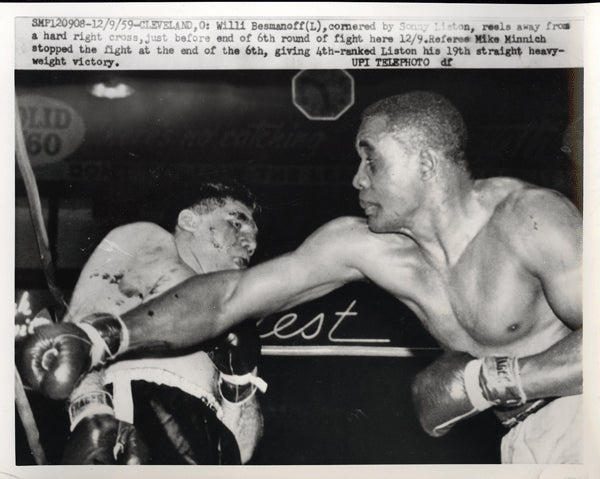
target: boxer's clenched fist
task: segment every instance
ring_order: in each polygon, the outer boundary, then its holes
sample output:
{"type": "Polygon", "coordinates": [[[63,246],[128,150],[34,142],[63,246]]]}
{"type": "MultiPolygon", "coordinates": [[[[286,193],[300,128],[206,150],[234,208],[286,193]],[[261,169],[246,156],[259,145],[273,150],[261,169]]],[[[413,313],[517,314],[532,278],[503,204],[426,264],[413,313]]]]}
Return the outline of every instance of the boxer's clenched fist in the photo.
{"type": "Polygon", "coordinates": [[[149,460],[149,454],[147,446],[133,425],[119,420],[108,414],[88,416],[79,422],[68,440],[61,463],[67,465],[134,465],[147,464],[149,460]]]}
{"type": "Polygon", "coordinates": [[[86,317],[79,323],[64,323],[41,326],[35,329],[32,335],[26,339],[16,363],[25,385],[52,399],[64,399],[68,397],[81,375],[93,366],[100,364],[126,350],[128,346],[128,337],[127,330],[120,318],[107,314],[94,314],[86,317]]]}
{"type": "Polygon", "coordinates": [[[223,397],[231,402],[239,402],[253,393],[256,388],[263,392],[266,388],[266,383],[255,375],[261,348],[259,334],[255,323],[248,321],[243,323],[224,335],[209,354],[214,364],[220,372],[220,387],[223,397]]]}
{"type": "Polygon", "coordinates": [[[446,353],[417,375],[412,387],[413,397],[419,419],[425,431],[432,436],[440,436],[446,433],[459,421],[465,419],[493,406],[514,407],[524,404],[527,400],[520,379],[517,358],[505,357],[487,357],[479,360],[466,353],[458,352],[446,353]]]}
{"type": "Polygon", "coordinates": [[[261,349],[259,334],[256,326],[253,322],[249,321],[240,325],[223,335],[217,343],[215,347],[209,354],[216,367],[222,372],[229,375],[243,375],[252,371],[257,365],[260,355],[260,347],[261,349]]]}

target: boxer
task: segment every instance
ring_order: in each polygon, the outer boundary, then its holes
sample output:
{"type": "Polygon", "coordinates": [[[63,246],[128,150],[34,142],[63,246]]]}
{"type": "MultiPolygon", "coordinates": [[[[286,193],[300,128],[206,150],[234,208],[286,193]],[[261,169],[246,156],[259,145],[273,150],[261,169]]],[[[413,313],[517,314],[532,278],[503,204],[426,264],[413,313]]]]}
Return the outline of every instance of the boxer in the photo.
{"type": "Polygon", "coordinates": [[[581,280],[582,220],[579,212],[562,194],[511,178],[472,179],[465,152],[467,132],[461,113],[446,99],[431,92],[414,92],[383,99],[366,109],[355,142],[360,161],[353,183],[366,218],[337,218],[315,231],[297,250],[244,271],[232,271],[192,277],[165,294],[109,322],[86,319],[95,332],[57,326],[41,331],[30,343],[31,353],[22,360],[22,371],[39,370],[29,383],[49,394],[69,392],[74,380],[93,363],[107,362],[124,351],[153,348],[179,348],[212,338],[243,320],[283,309],[321,296],[351,281],[369,279],[405,303],[447,352],[417,376],[412,389],[417,414],[425,430],[436,437],[447,432],[454,424],[492,407],[510,429],[502,442],[502,463],[581,463],[582,321],[581,280]],[[52,365],[39,362],[40,355],[57,348],[52,365]],[[93,344],[89,347],[69,335],[78,336],[93,344]],[[179,317],[176,331],[168,318],[179,317]]]}
{"type": "MultiPolygon", "coordinates": [[[[71,433],[63,458],[63,464],[238,464],[249,460],[262,433],[262,417],[255,393],[258,380],[255,367],[261,350],[256,326],[247,322],[225,336],[208,352],[196,349],[184,355],[143,359],[129,359],[87,376],[70,396],[71,433]]],[[[197,187],[195,201],[180,211],[172,234],[154,223],[137,223],[125,225],[110,232],[95,250],[84,267],[74,290],[65,324],[86,328],[80,320],[86,317],[104,322],[107,313],[118,315],[160,294],[185,279],[197,274],[227,269],[241,269],[247,266],[256,248],[257,227],[253,219],[256,203],[250,192],[236,184],[206,183],[197,187]]],[[[177,328],[177,317],[172,317],[172,327],[177,328]]]]}

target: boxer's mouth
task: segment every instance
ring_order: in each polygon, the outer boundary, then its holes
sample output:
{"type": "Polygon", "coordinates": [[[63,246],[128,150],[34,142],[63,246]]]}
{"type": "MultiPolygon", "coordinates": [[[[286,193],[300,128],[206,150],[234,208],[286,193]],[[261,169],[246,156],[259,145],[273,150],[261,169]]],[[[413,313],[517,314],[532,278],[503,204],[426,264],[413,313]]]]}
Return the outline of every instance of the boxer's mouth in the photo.
{"type": "Polygon", "coordinates": [[[375,213],[377,206],[375,203],[373,203],[359,199],[359,202],[360,206],[363,210],[366,216],[369,216],[375,213]]]}

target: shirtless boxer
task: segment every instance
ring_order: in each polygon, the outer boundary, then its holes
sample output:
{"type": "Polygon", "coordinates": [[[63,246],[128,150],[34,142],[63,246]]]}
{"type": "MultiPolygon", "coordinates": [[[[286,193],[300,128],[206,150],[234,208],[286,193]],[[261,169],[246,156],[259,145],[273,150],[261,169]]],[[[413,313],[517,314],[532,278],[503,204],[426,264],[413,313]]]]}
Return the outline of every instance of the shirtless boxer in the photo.
{"type": "Polygon", "coordinates": [[[100,335],[92,347],[93,361],[88,350],[74,351],[80,344],[64,333],[87,335],[61,324],[37,333],[23,362],[25,372],[37,368],[36,374],[24,374],[30,384],[50,394],[64,394],[90,362],[101,362],[123,351],[153,347],[178,348],[206,340],[245,319],[284,309],[321,296],[349,282],[367,278],[406,303],[447,352],[417,376],[413,388],[414,403],[423,428],[435,437],[445,433],[456,423],[492,406],[511,429],[503,439],[502,462],[581,463],[582,322],[581,289],[582,219],[577,209],[559,193],[509,178],[472,179],[465,158],[466,129],[460,113],[444,98],[432,93],[415,92],[380,100],[365,111],[355,144],[361,160],[353,182],[367,218],[338,218],[318,229],[297,250],[244,271],[233,271],[193,277],[174,289],[110,322],[112,327],[97,325],[100,335]],[[55,365],[40,372],[38,356],[51,349],[54,342],[69,353],[59,354],[55,365]],[[180,317],[177,330],[170,328],[171,317],[180,317]]]}
{"type": "MultiPolygon", "coordinates": [[[[62,462],[69,464],[110,463],[207,464],[248,462],[262,433],[262,418],[255,393],[257,387],[245,380],[246,385],[231,384],[225,375],[239,372],[235,379],[246,373],[252,375],[260,352],[258,334],[249,322],[236,332],[237,347],[220,344],[218,350],[210,353],[217,369],[206,352],[196,350],[182,356],[124,360],[96,373],[90,373],[70,396],[71,433],[62,462]],[[113,395],[104,392],[102,383],[108,383],[113,395]],[[122,448],[116,458],[112,453],[115,446],[122,448]],[[229,365],[232,360],[239,364],[229,365]]],[[[227,269],[245,269],[255,249],[257,229],[253,217],[256,204],[251,194],[241,187],[219,183],[204,183],[197,188],[194,202],[179,213],[173,234],[153,223],[135,223],[116,228],[105,237],[84,266],[74,292],[65,321],[78,321],[89,314],[98,312],[120,314],[156,296],[193,275],[227,269]]],[[[176,328],[178,317],[173,317],[172,326],[176,328]]]]}

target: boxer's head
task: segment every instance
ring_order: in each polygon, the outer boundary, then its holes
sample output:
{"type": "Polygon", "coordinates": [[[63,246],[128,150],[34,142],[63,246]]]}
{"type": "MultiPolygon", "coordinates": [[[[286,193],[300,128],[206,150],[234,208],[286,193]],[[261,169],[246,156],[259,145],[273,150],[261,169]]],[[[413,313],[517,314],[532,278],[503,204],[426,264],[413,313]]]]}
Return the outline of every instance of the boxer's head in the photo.
{"type": "Polygon", "coordinates": [[[258,207],[255,197],[244,187],[235,183],[203,183],[198,189],[198,194],[195,200],[179,212],[175,229],[175,239],[181,259],[198,273],[206,273],[228,269],[239,269],[247,267],[251,257],[256,249],[257,229],[254,217],[258,207]]]}
{"type": "Polygon", "coordinates": [[[451,170],[469,175],[465,157],[466,129],[462,116],[449,101],[437,94],[428,92],[414,92],[383,99],[368,107],[362,115],[362,121],[356,140],[356,147],[361,160],[352,184],[359,190],[360,205],[365,211],[371,230],[378,232],[393,232],[404,226],[421,206],[432,184],[439,185],[440,178],[446,178],[451,170]]]}

